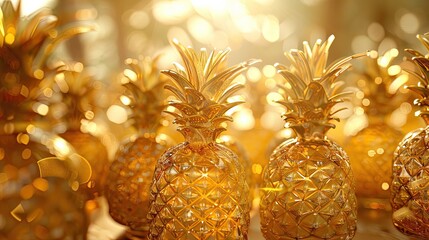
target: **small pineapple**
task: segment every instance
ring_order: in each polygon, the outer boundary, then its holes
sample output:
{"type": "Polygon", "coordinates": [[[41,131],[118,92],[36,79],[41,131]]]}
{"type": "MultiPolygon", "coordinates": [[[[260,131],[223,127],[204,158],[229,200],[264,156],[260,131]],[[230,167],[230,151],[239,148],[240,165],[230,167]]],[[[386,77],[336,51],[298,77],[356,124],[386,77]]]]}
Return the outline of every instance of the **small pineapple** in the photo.
{"type": "Polygon", "coordinates": [[[159,158],[155,171],[151,191],[150,212],[148,216],[150,223],[150,239],[247,239],[249,220],[248,187],[245,178],[244,168],[239,164],[236,154],[226,147],[216,142],[218,135],[225,130],[224,121],[233,121],[230,116],[225,115],[226,111],[241,103],[237,101],[227,101],[231,96],[244,86],[232,83],[235,77],[256,61],[252,60],[228,68],[224,67],[229,50],[221,51],[214,51],[209,54],[203,48],[199,53],[191,48],[186,48],[175,40],[172,43],[179,53],[184,63],[184,67],[176,63],[175,70],[162,71],[174,81],[175,86],[168,85],[164,88],[170,90],[179,100],[169,102],[169,106],[176,108],[180,112],[168,112],[175,117],[174,123],[179,124],[178,130],[186,138],[184,142],[169,149],[159,158]]]}
{"type": "MultiPolygon", "coordinates": [[[[429,135],[429,127],[417,129],[407,134],[399,144],[394,153],[393,164],[393,176],[391,194],[391,202],[393,213],[393,222],[396,228],[403,233],[424,238],[429,238],[429,157],[429,144],[427,140],[429,135]]],[[[422,109],[415,114],[422,117],[427,125],[429,124],[429,100],[429,58],[426,56],[412,49],[405,49],[414,56],[411,60],[417,68],[409,73],[419,79],[418,86],[410,86],[407,88],[419,94],[420,98],[415,100],[415,104],[422,109]]],[[[416,36],[429,51],[429,34],[416,36]]]]}
{"type": "Polygon", "coordinates": [[[392,165],[393,153],[400,140],[404,136],[401,132],[386,122],[387,116],[393,112],[405,99],[405,94],[401,94],[398,90],[408,79],[408,75],[402,71],[401,67],[395,64],[395,59],[398,55],[398,49],[391,49],[379,57],[376,51],[371,51],[369,57],[365,59],[364,70],[359,76],[357,83],[360,90],[356,95],[361,102],[361,106],[364,110],[368,118],[368,125],[349,139],[345,147],[346,152],[349,154],[351,166],[355,177],[356,191],[358,202],[361,206],[368,208],[389,209],[390,186],[392,171],[392,165]]]}
{"type": "Polygon", "coordinates": [[[54,77],[56,85],[55,89],[59,90],[57,98],[50,98],[55,99],[50,106],[53,110],[53,114],[58,115],[60,111],[63,115],[59,117],[59,128],[61,132],[59,135],[70,143],[78,153],[87,159],[91,163],[93,175],[86,186],[82,186],[79,191],[85,192],[89,201],[103,194],[104,187],[109,165],[108,153],[104,144],[96,137],[84,128],[85,122],[89,122],[93,119],[97,109],[97,105],[96,101],[98,84],[96,80],[86,71],[81,63],[71,63],[62,65],[58,68],[58,72],[54,77]]]}
{"type": "Polygon", "coordinates": [[[124,72],[124,85],[129,92],[121,97],[122,101],[130,108],[132,113],[130,117],[133,125],[137,131],[137,135],[132,137],[121,144],[110,169],[108,176],[106,188],[106,195],[109,205],[109,212],[114,220],[129,227],[128,234],[130,238],[144,238],[148,234],[149,224],[146,217],[149,211],[149,201],[150,187],[156,162],[163,152],[171,145],[171,141],[166,135],[156,133],[160,126],[161,116],[162,111],[165,106],[162,92],[165,81],[160,75],[157,66],[156,61],[147,57],[140,59],[127,59],[126,63],[128,67],[124,72]]]}
{"type": "Polygon", "coordinates": [[[362,55],[356,55],[337,61],[326,67],[329,48],[335,38],[332,34],[326,42],[317,41],[312,50],[307,42],[304,42],[304,51],[292,50],[286,55],[292,64],[289,68],[276,64],[279,73],[285,78],[286,83],[280,86],[286,94],[286,100],[277,102],[286,107],[288,111],[283,116],[288,126],[295,131],[297,137],[285,141],[274,150],[264,171],[260,205],[261,227],[262,232],[266,239],[352,239],[356,231],[357,207],[353,178],[348,157],[341,147],[327,138],[325,134],[329,129],[336,127],[331,122],[335,113],[341,110],[333,111],[333,107],[338,103],[342,102],[341,97],[345,94],[338,91],[341,83],[336,79],[350,67],[349,60],[362,55]]]}
{"type": "MultiPolygon", "coordinates": [[[[70,27],[57,28],[57,18],[50,14],[49,10],[42,10],[27,17],[20,17],[20,0],[16,9],[9,0],[4,0],[1,6],[0,13],[0,177],[0,200],[2,204],[0,211],[0,235],[2,239],[64,239],[65,235],[58,237],[58,230],[66,234],[68,238],[79,239],[82,235],[81,230],[70,232],[68,226],[64,225],[54,233],[45,230],[51,227],[37,228],[41,236],[32,237],[14,230],[38,216],[34,211],[22,222],[10,214],[22,202],[29,205],[42,199],[56,200],[59,191],[40,192],[29,190],[39,176],[38,160],[53,156],[42,141],[36,141],[30,137],[31,130],[37,126],[46,128],[48,124],[42,119],[49,109],[47,105],[40,101],[45,85],[44,76],[51,71],[47,66],[46,62],[53,52],[55,46],[63,40],[78,33],[89,31],[90,27],[70,25],[70,27]]],[[[67,185],[60,191],[65,194],[72,194],[71,189],[67,185]]],[[[52,211],[47,210],[43,213],[48,217],[52,211]]],[[[64,216],[65,212],[61,212],[58,216],[64,216]]],[[[71,203],[65,201],[66,205],[71,203]]],[[[69,220],[73,221],[72,216],[69,220]]]]}

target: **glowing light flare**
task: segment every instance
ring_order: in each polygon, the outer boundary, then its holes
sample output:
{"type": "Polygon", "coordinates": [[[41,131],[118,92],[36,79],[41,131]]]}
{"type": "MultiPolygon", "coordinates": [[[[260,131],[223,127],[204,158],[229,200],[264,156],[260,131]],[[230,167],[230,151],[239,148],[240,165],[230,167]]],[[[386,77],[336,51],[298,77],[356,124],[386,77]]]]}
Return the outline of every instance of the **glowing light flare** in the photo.
{"type": "Polygon", "coordinates": [[[406,13],[400,17],[399,24],[400,28],[406,33],[413,34],[417,32],[420,27],[420,22],[416,15],[412,13],[406,13]]]}
{"type": "Polygon", "coordinates": [[[390,85],[388,89],[388,93],[393,94],[395,94],[401,86],[403,86],[408,80],[408,75],[403,74],[399,76],[390,84],[390,85]]]}
{"type": "Polygon", "coordinates": [[[268,78],[272,78],[276,75],[277,71],[275,67],[272,65],[266,65],[262,68],[262,72],[264,76],[268,78]]]}
{"type": "Polygon", "coordinates": [[[386,189],[387,191],[390,187],[389,183],[385,182],[383,182],[381,186],[382,189],[386,191],[386,189]]]}
{"type": "Polygon", "coordinates": [[[393,65],[388,68],[388,73],[390,76],[394,76],[400,73],[402,69],[401,68],[399,65],[393,65]]]}
{"type": "Polygon", "coordinates": [[[377,62],[380,67],[386,68],[389,64],[391,59],[389,59],[391,58],[387,56],[383,56],[379,58],[378,57],[377,62]]]}
{"type": "Polygon", "coordinates": [[[30,140],[30,136],[29,135],[24,133],[19,133],[21,134],[18,134],[17,138],[17,142],[21,144],[27,145],[28,144],[30,140]]]}
{"type": "Polygon", "coordinates": [[[98,14],[97,10],[94,8],[86,8],[84,9],[80,9],[76,11],[75,16],[76,20],[86,21],[91,20],[95,20],[93,19],[97,18],[98,14]]]}
{"type": "Polygon", "coordinates": [[[125,76],[132,81],[136,81],[137,79],[137,74],[133,71],[129,69],[125,69],[123,72],[124,76],[125,76]]]}
{"type": "Polygon", "coordinates": [[[244,109],[240,111],[235,113],[233,116],[234,121],[233,124],[234,128],[235,128],[238,130],[249,130],[255,127],[255,119],[253,115],[253,113],[251,109],[244,109]]]}
{"type": "Polygon", "coordinates": [[[357,91],[355,95],[358,99],[363,99],[365,95],[363,91],[357,91]]]}
{"type": "Polygon", "coordinates": [[[266,99],[267,103],[271,105],[277,105],[276,102],[282,100],[283,100],[283,96],[280,94],[276,92],[271,92],[267,94],[266,99]]]}
{"type": "Polygon", "coordinates": [[[124,95],[122,95],[121,97],[120,95],[120,100],[123,104],[127,106],[130,105],[131,101],[132,100],[128,97],[124,95]]]}
{"type": "Polygon", "coordinates": [[[378,85],[382,83],[383,81],[384,80],[380,77],[376,77],[374,80],[374,82],[378,85]]]}
{"type": "Polygon", "coordinates": [[[150,23],[150,19],[147,13],[143,11],[135,11],[130,15],[128,20],[131,27],[138,29],[143,29],[150,23]]]}
{"type": "Polygon", "coordinates": [[[55,137],[53,140],[53,145],[55,152],[59,154],[61,156],[66,156],[70,154],[71,150],[68,143],[64,139],[59,137],[55,137]]]}
{"type": "MultiPolygon", "coordinates": [[[[408,114],[403,112],[403,111],[400,106],[399,108],[394,110],[390,116],[388,120],[388,123],[393,126],[399,128],[406,124],[408,114]]],[[[417,115],[417,112],[416,113],[417,115]]]]}
{"type": "Polygon", "coordinates": [[[195,17],[190,18],[187,23],[187,27],[191,35],[198,41],[202,43],[210,43],[213,37],[214,29],[210,22],[209,22],[203,18],[198,16],[193,16],[195,17]]]}
{"type": "Polygon", "coordinates": [[[255,67],[252,67],[248,68],[246,75],[248,80],[252,82],[257,82],[261,79],[262,75],[259,69],[255,67]]]}
{"type": "Polygon", "coordinates": [[[258,174],[258,175],[262,173],[263,168],[261,164],[260,164],[254,163],[256,164],[252,164],[252,173],[254,174],[258,174]]]}
{"type": "Polygon", "coordinates": [[[269,42],[275,42],[279,40],[280,36],[280,26],[279,21],[276,17],[272,15],[267,15],[269,16],[265,16],[263,21],[262,24],[262,35],[266,41],[267,40],[269,42]]]}
{"type": "Polygon", "coordinates": [[[93,111],[86,111],[84,114],[86,119],[91,120],[95,117],[95,115],[93,111]]]}
{"type": "Polygon", "coordinates": [[[157,21],[167,25],[174,25],[179,23],[185,20],[189,15],[192,11],[192,7],[188,1],[182,0],[178,0],[174,1],[158,1],[154,2],[152,14],[157,21]]]}
{"type": "Polygon", "coordinates": [[[42,178],[37,178],[34,180],[33,181],[32,185],[37,189],[44,192],[48,190],[49,188],[49,184],[47,180],[42,178]]]}
{"type": "Polygon", "coordinates": [[[380,23],[374,22],[368,26],[367,32],[370,39],[371,37],[371,40],[378,42],[382,40],[384,38],[385,34],[384,28],[383,27],[380,23]]]}
{"type": "Polygon", "coordinates": [[[123,107],[117,105],[113,105],[109,107],[106,113],[109,120],[114,123],[119,124],[125,123],[128,119],[127,112],[123,107]]]}
{"type": "Polygon", "coordinates": [[[235,2],[234,1],[222,0],[218,0],[214,1],[210,0],[192,0],[192,5],[195,9],[198,12],[204,14],[208,12],[212,13],[211,14],[216,16],[225,14],[230,10],[231,2],[235,2]]]}
{"type": "Polygon", "coordinates": [[[49,106],[45,104],[37,102],[35,103],[34,103],[32,107],[33,111],[43,116],[46,116],[49,111],[49,106]]]}
{"type": "Polygon", "coordinates": [[[56,82],[58,87],[59,87],[61,92],[66,93],[70,90],[68,85],[66,81],[65,82],[65,77],[64,73],[58,73],[55,77],[55,82],[56,82]]]}
{"type": "Polygon", "coordinates": [[[409,103],[405,102],[401,104],[399,110],[400,111],[404,114],[408,114],[411,113],[412,109],[412,105],[409,103]]]}
{"type": "Polygon", "coordinates": [[[263,113],[260,119],[261,123],[261,125],[264,129],[273,130],[279,130],[283,128],[284,122],[280,116],[279,112],[273,111],[267,111],[263,113]]]}
{"type": "Polygon", "coordinates": [[[266,79],[264,84],[267,89],[272,89],[276,87],[277,83],[276,83],[275,79],[271,78],[268,78],[266,79]]]}
{"type": "Polygon", "coordinates": [[[40,69],[38,69],[34,71],[33,74],[34,77],[40,80],[41,79],[43,79],[44,75],[44,71],[40,69]]]}

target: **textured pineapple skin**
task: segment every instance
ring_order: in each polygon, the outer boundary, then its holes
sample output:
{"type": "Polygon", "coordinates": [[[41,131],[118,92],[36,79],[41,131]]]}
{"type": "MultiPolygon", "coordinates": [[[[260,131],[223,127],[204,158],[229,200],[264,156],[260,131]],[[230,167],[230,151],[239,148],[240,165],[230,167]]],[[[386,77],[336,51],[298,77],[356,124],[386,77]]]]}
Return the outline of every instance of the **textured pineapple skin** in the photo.
{"type": "Polygon", "coordinates": [[[236,155],[232,151],[220,144],[213,143],[195,146],[187,141],[168,150],[160,159],[157,164],[151,189],[151,200],[149,218],[151,223],[149,239],[247,239],[249,220],[248,187],[243,167],[238,163],[236,155]]]}
{"type": "Polygon", "coordinates": [[[394,153],[393,166],[393,174],[391,198],[391,202],[393,213],[393,223],[397,229],[406,234],[421,237],[426,239],[429,238],[429,126],[408,133],[400,143],[394,153]]]}
{"type": "Polygon", "coordinates": [[[300,141],[296,139],[289,139],[278,146],[271,156],[270,160],[263,173],[264,183],[261,193],[260,211],[261,221],[261,230],[265,238],[270,240],[283,239],[352,239],[356,231],[357,215],[357,204],[354,189],[353,177],[348,157],[341,147],[328,140],[320,140],[300,141]]]}
{"type": "Polygon", "coordinates": [[[392,164],[393,154],[403,136],[401,132],[384,123],[371,124],[359,132],[350,139],[345,149],[350,157],[350,161],[353,173],[355,177],[356,194],[359,201],[366,199],[372,199],[366,203],[362,203],[368,207],[383,208],[390,207],[388,200],[390,197],[390,187],[392,172],[392,164]],[[385,185],[383,190],[381,185],[385,185]]]}
{"type": "Polygon", "coordinates": [[[161,156],[168,146],[167,142],[157,142],[155,136],[146,136],[142,135],[133,141],[130,141],[120,146],[115,158],[110,167],[105,193],[109,206],[109,212],[112,218],[119,223],[128,226],[134,233],[138,233],[143,236],[147,234],[149,226],[147,215],[149,211],[149,202],[150,186],[157,159],[161,156]]]}
{"type": "Polygon", "coordinates": [[[87,230],[89,223],[86,218],[83,208],[81,196],[72,191],[67,181],[59,178],[49,178],[45,180],[48,184],[47,190],[40,189],[36,188],[36,182],[40,175],[37,161],[47,157],[53,157],[43,144],[31,141],[18,142],[19,134],[11,134],[9,135],[0,135],[0,200],[1,204],[0,211],[0,219],[2,219],[0,226],[0,240],[9,240],[13,239],[26,240],[42,239],[47,240],[73,239],[74,240],[86,239],[87,230]],[[21,218],[21,222],[11,215],[11,211],[16,208],[21,203],[24,211],[17,216],[21,218]],[[22,193],[26,193],[23,198],[22,193]],[[27,155],[30,151],[31,155],[27,155]]]}
{"type": "Polygon", "coordinates": [[[92,175],[89,182],[79,188],[79,191],[86,193],[88,199],[92,199],[98,196],[102,195],[105,186],[106,180],[107,175],[109,167],[109,163],[107,150],[104,144],[96,137],[88,133],[84,133],[80,131],[67,131],[59,136],[63,138],[71,144],[75,148],[76,152],[85,158],[89,163],[92,169],[92,175]]]}

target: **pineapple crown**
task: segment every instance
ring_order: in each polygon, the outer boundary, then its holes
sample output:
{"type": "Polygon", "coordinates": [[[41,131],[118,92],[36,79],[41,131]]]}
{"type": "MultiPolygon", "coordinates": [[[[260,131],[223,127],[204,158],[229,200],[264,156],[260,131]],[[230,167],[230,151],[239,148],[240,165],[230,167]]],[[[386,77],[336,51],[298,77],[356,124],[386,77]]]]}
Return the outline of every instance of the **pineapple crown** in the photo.
{"type": "Polygon", "coordinates": [[[338,81],[338,77],[351,67],[350,60],[362,56],[366,54],[358,54],[343,58],[332,63],[328,66],[326,66],[328,58],[329,49],[334,39],[333,34],[323,44],[321,40],[317,40],[312,49],[311,49],[307,41],[303,43],[304,51],[293,49],[288,53],[284,53],[291,63],[290,68],[279,64],[275,64],[278,71],[283,77],[286,82],[278,85],[285,96],[285,100],[276,101],[288,109],[283,117],[288,126],[294,130],[300,137],[321,137],[331,128],[335,127],[330,120],[340,120],[332,116],[345,108],[339,109],[333,112],[332,109],[335,105],[343,101],[343,97],[350,93],[340,91],[344,82],[338,81]]]}
{"type": "Polygon", "coordinates": [[[175,117],[174,123],[179,125],[178,129],[184,136],[188,140],[197,138],[199,142],[214,141],[221,132],[227,130],[221,125],[226,121],[232,121],[231,117],[226,115],[226,112],[233,107],[243,102],[241,101],[229,101],[228,99],[245,86],[241,84],[234,83],[234,79],[244,70],[249,66],[259,61],[253,59],[230,67],[226,67],[227,56],[230,51],[229,49],[217,51],[213,51],[208,54],[206,50],[202,49],[198,52],[191,48],[187,48],[180,44],[177,40],[173,40],[172,44],[178,51],[184,63],[184,67],[178,64],[174,64],[176,70],[166,70],[161,72],[168,76],[173,81],[174,85],[166,85],[165,88],[172,92],[178,99],[167,104],[178,110],[178,112],[166,111],[175,117]]]}
{"type": "Polygon", "coordinates": [[[160,125],[161,115],[162,111],[165,107],[163,94],[163,90],[166,80],[164,76],[159,73],[159,70],[157,65],[158,57],[152,59],[149,57],[141,57],[138,59],[129,58],[124,61],[127,67],[123,72],[123,86],[128,90],[121,97],[122,102],[131,109],[131,115],[129,116],[135,128],[140,130],[151,131],[155,131],[160,125]]]}
{"type": "Polygon", "coordinates": [[[54,118],[63,120],[62,124],[67,124],[67,128],[70,130],[79,130],[81,127],[81,121],[85,119],[88,120],[92,120],[97,106],[96,102],[96,94],[100,87],[99,82],[95,80],[93,75],[88,70],[84,68],[83,64],[79,62],[73,63],[59,63],[61,64],[53,78],[53,82],[55,82],[54,89],[59,95],[49,98],[51,111],[54,118]]]}
{"type": "Polygon", "coordinates": [[[46,72],[50,70],[47,66],[46,62],[60,42],[79,33],[87,32],[93,29],[91,26],[86,26],[76,23],[65,25],[57,28],[57,18],[51,14],[49,9],[42,9],[26,17],[20,17],[21,2],[19,1],[16,9],[9,0],[4,0],[0,10],[0,120],[13,120],[26,116],[19,121],[29,121],[30,115],[35,115],[34,112],[38,113],[33,107],[38,104],[35,100],[43,87],[40,81],[45,78],[46,72]]]}
{"type": "Polygon", "coordinates": [[[390,113],[404,101],[405,94],[399,94],[398,90],[408,81],[408,75],[399,65],[395,64],[395,60],[399,53],[397,49],[390,49],[380,56],[377,51],[370,51],[369,56],[364,63],[363,70],[359,72],[357,71],[359,77],[357,83],[363,94],[360,98],[362,106],[367,114],[375,116],[380,114],[385,115],[390,113]]]}
{"type": "MultiPolygon", "coordinates": [[[[406,70],[409,74],[415,77],[419,80],[418,84],[413,86],[407,86],[407,88],[414,92],[418,94],[420,98],[419,99],[415,99],[414,104],[422,108],[416,112],[416,116],[420,116],[424,119],[427,124],[429,124],[429,57],[415,50],[411,49],[406,49],[404,50],[413,55],[410,62],[413,62],[416,67],[416,70],[406,70]]],[[[417,35],[417,37],[426,49],[429,51],[429,41],[428,39],[429,33],[422,35],[417,35]]]]}

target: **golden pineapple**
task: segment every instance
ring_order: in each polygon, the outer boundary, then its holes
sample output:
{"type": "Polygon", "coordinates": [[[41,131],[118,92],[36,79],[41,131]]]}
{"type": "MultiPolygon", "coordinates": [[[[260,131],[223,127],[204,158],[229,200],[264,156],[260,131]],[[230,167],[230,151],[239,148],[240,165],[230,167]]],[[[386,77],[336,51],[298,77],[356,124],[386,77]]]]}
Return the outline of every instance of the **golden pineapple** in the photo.
{"type": "Polygon", "coordinates": [[[361,102],[361,106],[364,110],[368,119],[368,125],[353,136],[348,141],[345,148],[350,157],[350,161],[355,178],[356,192],[359,204],[364,207],[371,208],[389,209],[390,186],[392,171],[392,165],[393,153],[400,140],[404,136],[401,132],[386,122],[387,116],[393,112],[404,100],[405,95],[400,93],[398,89],[408,80],[408,76],[394,61],[398,54],[398,50],[392,49],[387,51],[384,55],[378,56],[377,52],[372,51],[369,57],[365,59],[364,70],[359,75],[357,83],[361,90],[356,94],[361,102]]]}
{"type": "Polygon", "coordinates": [[[286,54],[292,65],[288,68],[277,64],[277,69],[287,82],[280,86],[285,93],[285,101],[277,101],[288,109],[283,116],[288,126],[295,131],[297,137],[285,141],[274,150],[264,171],[260,205],[261,227],[262,232],[266,239],[351,239],[356,232],[357,206],[352,173],[347,155],[341,147],[327,138],[324,134],[330,129],[336,126],[330,121],[336,119],[332,116],[337,112],[332,110],[336,104],[342,102],[341,97],[346,94],[339,92],[340,82],[336,79],[350,67],[349,60],[362,55],[355,55],[335,62],[327,66],[328,51],[334,39],[332,34],[324,44],[319,39],[311,50],[308,42],[304,42],[304,51],[298,50],[292,50],[286,54]]]}
{"type": "Polygon", "coordinates": [[[91,164],[93,173],[91,179],[85,186],[81,186],[80,191],[84,192],[89,200],[101,195],[104,189],[105,182],[107,175],[109,164],[107,149],[102,142],[84,127],[85,123],[92,121],[98,109],[96,101],[98,85],[96,80],[86,71],[81,63],[65,64],[59,67],[59,71],[54,77],[59,94],[51,106],[55,115],[60,115],[57,113],[62,112],[62,115],[56,120],[60,121],[59,126],[60,136],[69,142],[79,154],[86,158],[91,164]]]}
{"type": "MultiPolygon", "coordinates": [[[[426,127],[417,129],[407,134],[399,144],[394,153],[393,164],[393,176],[391,194],[391,202],[393,213],[393,222],[396,228],[403,233],[424,238],[429,238],[429,174],[428,170],[429,164],[429,157],[428,153],[429,145],[427,141],[429,134],[429,129],[427,125],[426,127]]],[[[421,116],[428,125],[429,123],[429,100],[429,82],[428,78],[429,74],[429,58],[426,56],[412,49],[405,50],[413,55],[412,61],[417,69],[409,72],[420,80],[417,86],[410,86],[407,88],[419,94],[420,98],[415,100],[415,104],[421,108],[415,115],[421,116]]],[[[416,36],[429,51],[429,45],[428,34],[416,36]]]]}
{"type": "MultiPolygon", "coordinates": [[[[0,13],[0,166],[0,200],[2,204],[0,211],[0,235],[2,239],[62,239],[66,237],[76,239],[82,238],[82,229],[71,231],[70,225],[63,225],[54,232],[46,231],[47,225],[28,235],[28,232],[22,233],[17,230],[27,224],[37,224],[43,219],[50,218],[51,214],[58,210],[59,214],[54,216],[64,216],[64,209],[71,209],[70,218],[62,220],[75,222],[73,228],[76,229],[83,226],[80,220],[72,216],[80,215],[72,205],[61,210],[56,208],[44,209],[43,217],[38,217],[37,212],[32,212],[32,207],[27,208],[27,206],[37,206],[39,201],[49,199],[53,201],[57,199],[59,193],[69,195],[73,194],[67,183],[63,185],[62,190],[42,191],[35,189],[31,190],[39,176],[39,170],[37,162],[52,155],[43,141],[35,140],[31,137],[30,130],[36,126],[44,127],[48,124],[42,119],[49,109],[47,105],[39,100],[47,83],[43,81],[44,76],[51,71],[46,65],[46,61],[50,56],[58,43],[67,38],[81,32],[89,31],[91,28],[72,25],[62,28],[57,28],[57,18],[50,14],[48,10],[42,10],[25,18],[19,16],[21,3],[15,8],[9,0],[4,0],[1,6],[0,13]],[[11,215],[12,211],[22,210],[17,208],[22,202],[25,213],[29,215],[24,219],[18,220],[18,218],[11,215]],[[57,231],[61,231],[60,236],[57,231]]],[[[51,185],[60,184],[61,179],[51,185]]],[[[66,201],[64,205],[75,204],[66,201]]]]}
{"type": "Polygon", "coordinates": [[[174,123],[179,124],[178,130],[186,138],[184,142],[169,149],[159,158],[155,171],[151,191],[150,212],[148,216],[150,223],[150,239],[247,239],[249,219],[248,188],[245,177],[244,168],[239,164],[236,154],[222,144],[216,143],[217,136],[224,130],[224,121],[233,121],[230,116],[225,115],[227,110],[242,102],[227,100],[237,91],[244,86],[232,83],[236,76],[256,61],[252,60],[227,68],[223,67],[229,51],[212,51],[209,55],[205,49],[197,52],[191,48],[186,48],[175,40],[172,43],[179,53],[184,63],[184,67],[176,63],[175,70],[162,71],[174,82],[175,86],[166,85],[166,89],[170,90],[179,100],[169,102],[169,106],[174,107],[179,112],[168,112],[175,117],[174,123]]]}
{"type": "Polygon", "coordinates": [[[120,147],[110,168],[107,181],[106,191],[106,195],[109,205],[109,212],[114,220],[129,227],[127,234],[131,237],[144,237],[148,234],[149,224],[146,217],[149,211],[149,201],[150,187],[156,162],[161,155],[171,144],[171,140],[165,135],[156,133],[160,126],[161,112],[165,106],[162,92],[165,81],[160,75],[156,63],[156,59],[143,58],[139,60],[135,59],[127,59],[126,63],[128,67],[124,72],[125,86],[128,92],[120,98],[128,105],[132,112],[131,117],[132,123],[138,134],[126,140],[120,147]]]}
{"type": "Polygon", "coordinates": [[[232,136],[228,135],[223,135],[216,139],[216,142],[222,144],[234,152],[237,156],[238,161],[241,166],[243,166],[245,172],[246,180],[247,184],[248,182],[249,190],[249,204],[252,204],[254,197],[254,191],[256,187],[256,183],[251,173],[251,165],[252,165],[247,153],[244,147],[237,139],[232,136]]]}

